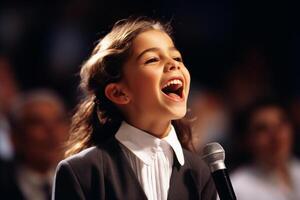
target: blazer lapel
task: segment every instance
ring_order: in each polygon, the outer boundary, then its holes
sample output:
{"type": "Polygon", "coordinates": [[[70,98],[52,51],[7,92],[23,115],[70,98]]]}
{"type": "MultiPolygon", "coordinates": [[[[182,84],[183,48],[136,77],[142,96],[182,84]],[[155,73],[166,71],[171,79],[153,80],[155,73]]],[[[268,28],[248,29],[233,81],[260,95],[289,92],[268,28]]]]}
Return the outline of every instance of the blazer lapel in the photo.
{"type": "MultiPolygon", "coordinates": [[[[170,181],[170,185],[168,195],[168,200],[173,200],[186,199],[184,200],[191,199],[200,199],[199,191],[197,190],[197,186],[192,173],[193,173],[192,169],[190,168],[188,160],[185,160],[185,165],[181,166],[177,159],[174,159],[174,162],[171,176],[170,181]]],[[[176,158],[176,157],[174,154],[174,158],[176,158]]]]}
{"type": "Polygon", "coordinates": [[[115,158],[117,158],[117,162],[119,166],[118,166],[120,171],[122,171],[123,176],[120,181],[126,181],[120,185],[124,185],[127,189],[126,194],[121,198],[126,199],[136,199],[143,200],[143,199],[147,200],[146,194],[145,193],[136,176],[128,160],[124,154],[118,141],[114,139],[113,145],[110,147],[115,150],[113,152],[115,158]]]}

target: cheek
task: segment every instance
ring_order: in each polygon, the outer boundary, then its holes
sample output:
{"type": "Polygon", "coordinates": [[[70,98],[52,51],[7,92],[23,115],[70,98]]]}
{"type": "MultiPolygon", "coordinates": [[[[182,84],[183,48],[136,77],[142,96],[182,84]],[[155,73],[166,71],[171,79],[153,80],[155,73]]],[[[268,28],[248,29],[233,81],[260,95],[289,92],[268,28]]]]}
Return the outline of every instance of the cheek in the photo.
{"type": "Polygon", "coordinates": [[[54,127],[50,137],[51,137],[51,141],[54,146],[58,146],[62,144],[61,143],[65,142],[68,138],[69,129],[68,126],[64,125],[58,125],[54,127]]]}
{"type": "Polygon", "coordinates": [[[292,130],[288,128],[284,130],[283,129],[277,140],[279,141],[277,142],[281,144],[281,149],[282,147],[283,151],[289,151],[291,148],[293,144],[293,139],[292,130]]]}
{"type": "Polygon", "coordinates": [[[149,94],[153,95],[153,92],[155,92],[157,87],[159,87],[159,81],[158,77],[160,77],[158,72],[153,70],[153,71],[148,70],[144,70],[137,73],[129,80],[130,84],[130,86],[129,90],[136,96],[143,98],[149,94]]]}
{"type": "Polygon", "coordinates": [[[190,81],[190,75],[189,70],[185,67],[184,66],[183,71],[184,75],[186,76],[189,81],[190,81]]]}
{"type": "Polygon", "coordinates": [[[37,126],[32,126],[27,128],[26,131],[27,136],[28,140],[32,141],[32,143],[38,143],[44,140],[45,136],[45,128],[41,125],[35,125],[37,126]]]}
{"type": "Polygon", "coordinates": [[[252,148],[255,153],[259,154],[263,152],[266,152],[266,149],[268,149],[268,144],[269,146],[270,141],[266,134],[262,133],[256,135],[254,135],[251,142],[252,142],[252,148]]]}
{"type": "Polygon", "coordinates": [[[187,85],[189,87],[187,87],[189,90],[191,79],[190,74],[187,68],[186,69],[185,67],[183,72],[185,77],[186,77],[187,85]]]}

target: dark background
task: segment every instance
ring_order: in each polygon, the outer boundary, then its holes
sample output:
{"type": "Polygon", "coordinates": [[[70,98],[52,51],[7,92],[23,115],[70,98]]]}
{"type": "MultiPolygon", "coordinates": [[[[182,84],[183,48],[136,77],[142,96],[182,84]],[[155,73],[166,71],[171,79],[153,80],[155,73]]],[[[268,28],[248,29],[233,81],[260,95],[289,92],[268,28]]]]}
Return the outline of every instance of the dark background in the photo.
{"type": "Polygon", "coordinates": [[[0,36],[1,54],[10,62],[21,90],[26,90],[42,87],[48,87],[53,89],[63,96],[70,109],[77,103],[78,92],[77,87],[79,79],[77,73],[81,65],[88,56],[98,39],[110,30],[111,26],[117,20],[133,16],[143,15],[171,22],[174,29],[174,36],[176,44],[183,54],[185,63],[192,75],[192,86],[198,88],[205,88],[226,94],[230,78],[236,69],[245,69],[241,76],[251,74],[268,85],[268,91],[285,98],[291,98],[300,95],[299,72],[300,35],[299,30],[299,20],[300,16],[297,4],[286,1],[279,2],[214,0],[208,1],[188,1],[178,0],[156,1],[124,1],[108,0],[104,1],[94,0],[80,1],[0,1],[0,36]]]}

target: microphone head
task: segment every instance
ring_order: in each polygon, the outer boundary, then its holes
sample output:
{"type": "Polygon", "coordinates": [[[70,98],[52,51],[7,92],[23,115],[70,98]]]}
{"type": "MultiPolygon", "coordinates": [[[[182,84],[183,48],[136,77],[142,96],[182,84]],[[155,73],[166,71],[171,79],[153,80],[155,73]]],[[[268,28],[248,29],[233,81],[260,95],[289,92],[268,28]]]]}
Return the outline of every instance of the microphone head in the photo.
{"type": "Polygon", "coordinates": [[[225,158],[225,152],[223,148],[220,144],[216,142],[211,142],[213,143],[209,143],[204,146],[202,152],[202,158],[210,168],[211,172],[222,169],[226,169],[224,162],[225,158]]]}

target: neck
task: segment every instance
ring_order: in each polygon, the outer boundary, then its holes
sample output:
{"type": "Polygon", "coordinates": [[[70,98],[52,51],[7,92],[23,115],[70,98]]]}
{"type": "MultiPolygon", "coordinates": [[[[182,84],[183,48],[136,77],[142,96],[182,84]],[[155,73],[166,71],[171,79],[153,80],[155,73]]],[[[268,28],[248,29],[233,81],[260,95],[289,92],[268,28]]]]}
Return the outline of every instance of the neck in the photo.
{"type": "Polygon", "coordinates": [[[170,130],[171,126],[171,121],[161,122],[163,121],[154,121],[145,123],[144,121],[140,121],[136,120],[132,121],[133,120],[127,120],[127,122],[133,126],[142,130],[158,138],[163,138],[167,136],[170,130]]]}
{"type": "Polygon", "coordinates": [[[26,163],[24,163],[24,167],[25,166],[29,169],[37,173],[38,174],[40,174],[42,176],[46,175],[51,169],[49,166],[45,167],[46,166],[37,166],[32,164],[26,163]]]}

